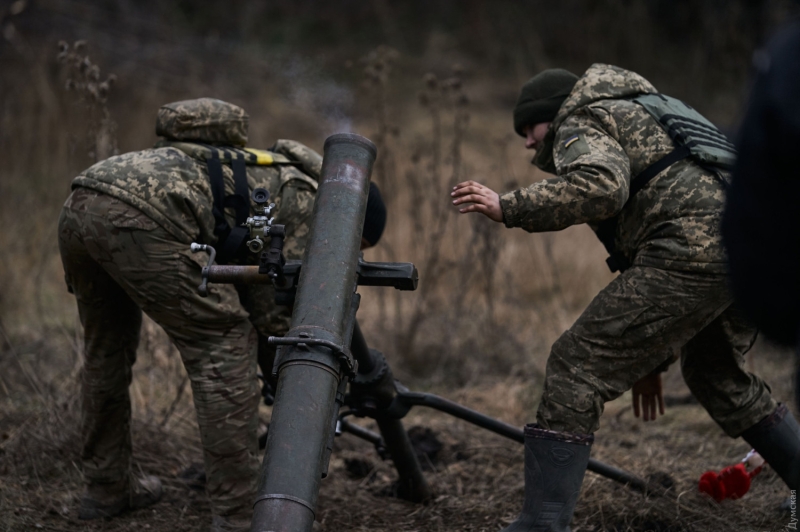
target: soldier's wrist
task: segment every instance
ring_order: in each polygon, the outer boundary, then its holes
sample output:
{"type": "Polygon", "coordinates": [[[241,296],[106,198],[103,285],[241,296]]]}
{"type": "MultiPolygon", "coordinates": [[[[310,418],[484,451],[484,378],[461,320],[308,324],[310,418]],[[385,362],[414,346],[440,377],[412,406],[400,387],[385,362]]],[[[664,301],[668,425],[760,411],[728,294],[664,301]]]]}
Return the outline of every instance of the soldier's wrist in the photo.
{"type": "Polygon", "coordinates": [[[502,221],[506,227],[511,228],[519,226],[519,218],[517,214],[519,201],[516,195],[518,191],[514,191],[499,195],[499,200],[502,217],[502,221]]]}

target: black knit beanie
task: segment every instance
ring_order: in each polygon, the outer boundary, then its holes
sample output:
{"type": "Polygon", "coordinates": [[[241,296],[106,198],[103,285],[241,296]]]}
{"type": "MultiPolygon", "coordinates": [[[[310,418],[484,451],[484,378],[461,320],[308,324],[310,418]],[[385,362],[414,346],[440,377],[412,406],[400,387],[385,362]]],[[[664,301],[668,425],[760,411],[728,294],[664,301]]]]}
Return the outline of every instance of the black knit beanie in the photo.
{"type": "Polygon", "coordinates": [[[385,227],[387,215],[387,211],[379,190],[377,186],[374,182],[370,182],[369,192],[364,224],[362,232],[362,237],[368,241],[371,246],[375,246],[381,237],[385,227]]]}
{"type": "Polygon", "coordinates": [[[539,73],[524,84],[514,110],[514,129],[521,136],[525,136],[523,128],[528,125],[534,125],[539,123],[550,122],[555,118],[559,109],[579,78],[575,74],[563,69],[549,69],[539,73]]]}

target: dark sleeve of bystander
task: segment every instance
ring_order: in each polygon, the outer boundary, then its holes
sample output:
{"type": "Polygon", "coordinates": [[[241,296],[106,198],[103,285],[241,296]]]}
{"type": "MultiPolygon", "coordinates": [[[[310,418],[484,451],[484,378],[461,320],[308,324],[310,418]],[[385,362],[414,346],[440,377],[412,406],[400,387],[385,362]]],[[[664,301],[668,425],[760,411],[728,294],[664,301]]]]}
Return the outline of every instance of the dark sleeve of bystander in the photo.
{"type": "Polygon", "coordinates": [[[753,57],[757,73],[738,141],[739,156],[733,175],[723,220],[723,237],[729,256],[733,290],[737,302],[767,337],[781,344],[795,345],[800,339],[800,20],[775,36],[765,48],[753,57]]]}

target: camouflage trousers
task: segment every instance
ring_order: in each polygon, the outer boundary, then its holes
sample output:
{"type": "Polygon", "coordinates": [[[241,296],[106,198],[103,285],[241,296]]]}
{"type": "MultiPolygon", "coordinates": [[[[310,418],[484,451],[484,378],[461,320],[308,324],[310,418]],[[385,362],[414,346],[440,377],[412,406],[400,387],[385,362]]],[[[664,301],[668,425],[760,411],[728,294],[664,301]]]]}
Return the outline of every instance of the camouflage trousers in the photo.
{"type": "Polygon", "coordinates": [[[592,433],[598,429],[605,402],[615,399],[680,351],[683,378],[694,396],[728,435],[735,437],[774,411],[777,406],[765,382],[744,370],[744,356],[755,340],[757,332],[731,303],[725,275],[671,271],[637,266],[624,272],[599,293],[573,326],[554,343],[547,363],[545,386],[536,421],[544,428],[565,432],[592,433]]]}
{"type": "Polygon", "coordinates": [[[67,201],[59,219],[59,246],[68,284],[75,295],[85,336],[85,363],[82,373],[82,462],[84,474],[89,484],[119,482],[129,478],[131,462],[130,403],[129,392],[143,311],[163,328],[179,350],[190,380],[204,454],[208,493],[214,515],[241,517],[250,516],[258,468],[257,425],[258,389],[255,352],[256,334],[234,286],[213,284],[206,299],[196,293],[205,256],[193,256],[186,243],[178,241],[141,212],[116,199],[87,189],[77,188],[67,201]]]}

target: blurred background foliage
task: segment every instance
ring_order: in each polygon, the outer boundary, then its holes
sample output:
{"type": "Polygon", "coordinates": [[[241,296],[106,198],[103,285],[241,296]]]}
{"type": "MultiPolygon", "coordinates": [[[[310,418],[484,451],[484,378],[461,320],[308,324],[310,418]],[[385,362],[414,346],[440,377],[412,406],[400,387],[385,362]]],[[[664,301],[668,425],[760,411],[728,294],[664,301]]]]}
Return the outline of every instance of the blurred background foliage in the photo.
{"type": "Polygon", "coordinates": [[[593,62],[607,62],[640,72],[664,92],[684,99],[727,130],[734,133],[746,93],[751,56],[768,34],[798,8],[792,1],[648,0],[485,1],[479,0],[321,2],[302,0],[245,1],[15,0],[0,7],[0,224],[0,274],[7,286],[0,294],[0,322],[8,334],[36,342],[49,337],[53,328],[76,335],[74,303],[64,290],[55,240],[56,216],[76,173],[108,155],[152,146],[155,110],[166,102],[203,96],[217,97],[243,106],[251,115],[250,145],[267,148],[278,138],[295,138],[319,150],[327,134],[352,130],[375,140],[381,152],[373,178],[382,188],[391,213],[385,239],[367,258],[415,261],[423,277],[418,294],[402,295],[367,289],[362,318],[378,347],[397,354],[399,364],[412,374],[463,383],[487,372],[501,376],[516,371],[529,377],[541,371],[548,346],[608,279],[601,248],[585,226],[546,236],[503,230],[476,218],[457,218],[447,199],[450,185],[474,177],[503,191],[541,178],[509,125],[519,85],[541,69],[560,66],[580,73],[593,62]]]}
{"type": "MultiPolygon", "coordinates": [[[[326,136],[348,130],[370,137],[380,149],[373,175],[388,205],[389,224],[380,245],[366,252],[367,260],[412,261],[420,268],[420,287],[414,294],[365,287],[359,319],[371,345],[385,352],[395,371],[410,387],[434,389],[517,425],[530,421],[536,409],[548,348],[610,279],[602,247],[586,226],[536,236],[507,230],[480,217],[459,217],[450,204],[449,189],[457,182],[471,177],[503,192],[547,177],[529,164],[531,156],[511,128],[511,113],[520,85],[543,68],[560,67],[581,73],[594,62],[609,62],[642,74],[663,92],[687,101],[734,137],[743,111],[753,53],[780,24],[798,13],[798,2],[790,0],[491,0],[251,1],[149,0],[0,0],[0,489],[0,516],[10,516],[8,530],[45,517],[62,527],[81,482],[77,469],[77,388],[83,345],[74,299],[65,289],[56,238],[57,218],[73,177],[100,158],[153,146],[156,110],[166,102],[212,96],[243,106],[251,116],[250,145],[267,149],[278,138],[294,138],[320,151],[326,136]]],[[[322,503],[334,530],[372,521],[377,529],[416,530],[442,518],[456,530],[477,529],[513,515],[522,489],[519,449],[490,443],[455,421],[413,414],[409,421],[439,427],[459,453],[470,448],[477,460],[445,467],[435,481],[445,497],[421,512],[376,503],[364,481],[332,480],[323,497],[367,497],[357,508],[322,503]]],[[[177,474],[199,457],[190,391],[177,352],[157,325],[146,319],[131,390],[139,468],[177,474]]],[[[609,406],[593,453],[636,471],[669,468],[681,493],[693,490],[698,470],[732,464],[746,450],[720,432],[699,407],[681,409],[641,437],[624,398],[609,406]]],[[[582,530],[763,530],[775,523],[770,504],[783,487],[775,477],[760,488],[759,501],[748,507],[712,507],[694,495],[647,505],[591,477],[575,521],[582,530]]],[[[783,359],[763,351],[747,363],[766,377],[781,400],[791,399],[791,384],[783,359]]],[[[177,530],[188,504],[190,519],[206,516],[189,491],[164,521],[164,530],[177,530]]],[[[687,393],[675,368],[666,379],[667,394],[687,393]]],[[[391,466],[383,464],[378,487],[391,483],[391,466]]],[[[115,530],[139,529],[123,519],[115,530]]]]}

